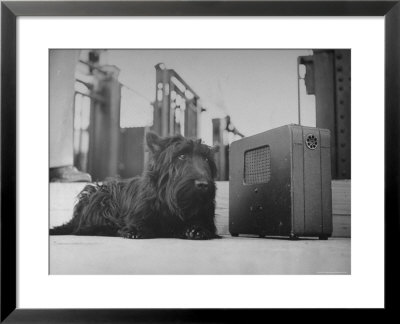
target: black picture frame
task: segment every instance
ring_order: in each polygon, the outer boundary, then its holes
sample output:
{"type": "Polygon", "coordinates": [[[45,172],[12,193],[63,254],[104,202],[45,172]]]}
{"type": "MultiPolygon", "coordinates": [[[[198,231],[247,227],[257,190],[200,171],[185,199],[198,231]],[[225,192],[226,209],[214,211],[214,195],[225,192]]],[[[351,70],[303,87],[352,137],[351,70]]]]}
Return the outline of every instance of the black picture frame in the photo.
{"type": "MultiPolygon", "coordinates": [[[[269,1],[105,1],[97,2],[87,1],[2,1],[1,6],[1,322],[12,323],[78,323],[99,322],[103,323],[116,322],[120,323],[135,322],[225,322],[238,319],[238,310],[196,310],[182,309],[178,310],[144,309],[16,309],[16,238],[16,212],[17,208],[16,193],[16,138],[17,134],[16,121],[16,43],[17,39],[16,20],[18,16],[385,16],[385,22],[385,254],[385,309],[394,309],[395,305],[394,293],[398,282],[397,267],[389,266],[390,258],[399,255],[396,250],[399,227],[399,180],[400,74],[400,1],[278,1],[269,1]]],[[[247,316],[265,316],[262,314],[246,314],[255,310],[239,310],[247,316]]]]}

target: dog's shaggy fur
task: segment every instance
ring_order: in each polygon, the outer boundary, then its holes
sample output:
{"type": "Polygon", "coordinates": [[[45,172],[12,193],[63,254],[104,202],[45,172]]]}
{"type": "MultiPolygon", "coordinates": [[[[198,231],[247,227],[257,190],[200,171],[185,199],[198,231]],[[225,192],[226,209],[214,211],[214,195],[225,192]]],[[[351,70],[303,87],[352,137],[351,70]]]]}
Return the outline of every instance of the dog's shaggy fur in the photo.
{"type": "Polygon", "coordinates": [[[213,150],[198,140],[187,139],[181,136],[161,138],[149,131],[146,136],[147,145],[150,151],[148,164],[142,176],[127,180],[112,180],[100,185],[91,184],[86,186],[79,195],[71,221],[63,225],[50,230],[50,235],[90,235],[121,236],[127,238],[145,238],[168,237],[192,239],[206,239],[217,238],[216,229],[214,222],[216,189],[214,180],[216,173],[213,150]]]}

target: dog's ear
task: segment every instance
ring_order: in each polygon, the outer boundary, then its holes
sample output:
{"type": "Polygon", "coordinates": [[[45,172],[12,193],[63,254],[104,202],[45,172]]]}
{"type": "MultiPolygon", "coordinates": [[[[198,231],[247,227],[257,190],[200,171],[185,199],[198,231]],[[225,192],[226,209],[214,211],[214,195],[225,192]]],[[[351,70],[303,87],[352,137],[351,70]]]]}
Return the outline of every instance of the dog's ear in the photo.
{"type": "Polygon", "coordinates": [[[157,135],[156,133],[152,132],[148,132],[146,135],[146,143],[148,147],[153,154],[162,150],[162,148],[161,141],[162,143],[162,138],[157,135]]]}

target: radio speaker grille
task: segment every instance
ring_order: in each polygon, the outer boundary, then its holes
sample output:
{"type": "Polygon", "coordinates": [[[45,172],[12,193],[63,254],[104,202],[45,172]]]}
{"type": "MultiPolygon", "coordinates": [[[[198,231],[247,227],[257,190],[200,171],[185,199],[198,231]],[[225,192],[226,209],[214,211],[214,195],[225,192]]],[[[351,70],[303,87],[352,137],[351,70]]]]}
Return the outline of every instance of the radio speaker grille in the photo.
{"type": "Polygon", "coordinates": [[[265,146],[254,149],[245,152],[244,175],[244,184],[251,184],[266,183],[270,181],[271,175],[271,161],[270,146],[265,146]]]}

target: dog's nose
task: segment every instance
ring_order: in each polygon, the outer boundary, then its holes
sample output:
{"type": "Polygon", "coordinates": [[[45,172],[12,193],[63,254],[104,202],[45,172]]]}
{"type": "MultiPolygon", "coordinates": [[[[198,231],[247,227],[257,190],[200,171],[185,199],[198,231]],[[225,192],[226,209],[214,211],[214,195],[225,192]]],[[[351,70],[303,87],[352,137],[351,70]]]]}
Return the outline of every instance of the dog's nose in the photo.
{"type": "Polygon", "coordinates": [[[204,180],[195,180],[195,186],[198,190],[205,191],[208,189],[208,182],[204,180]]]}

